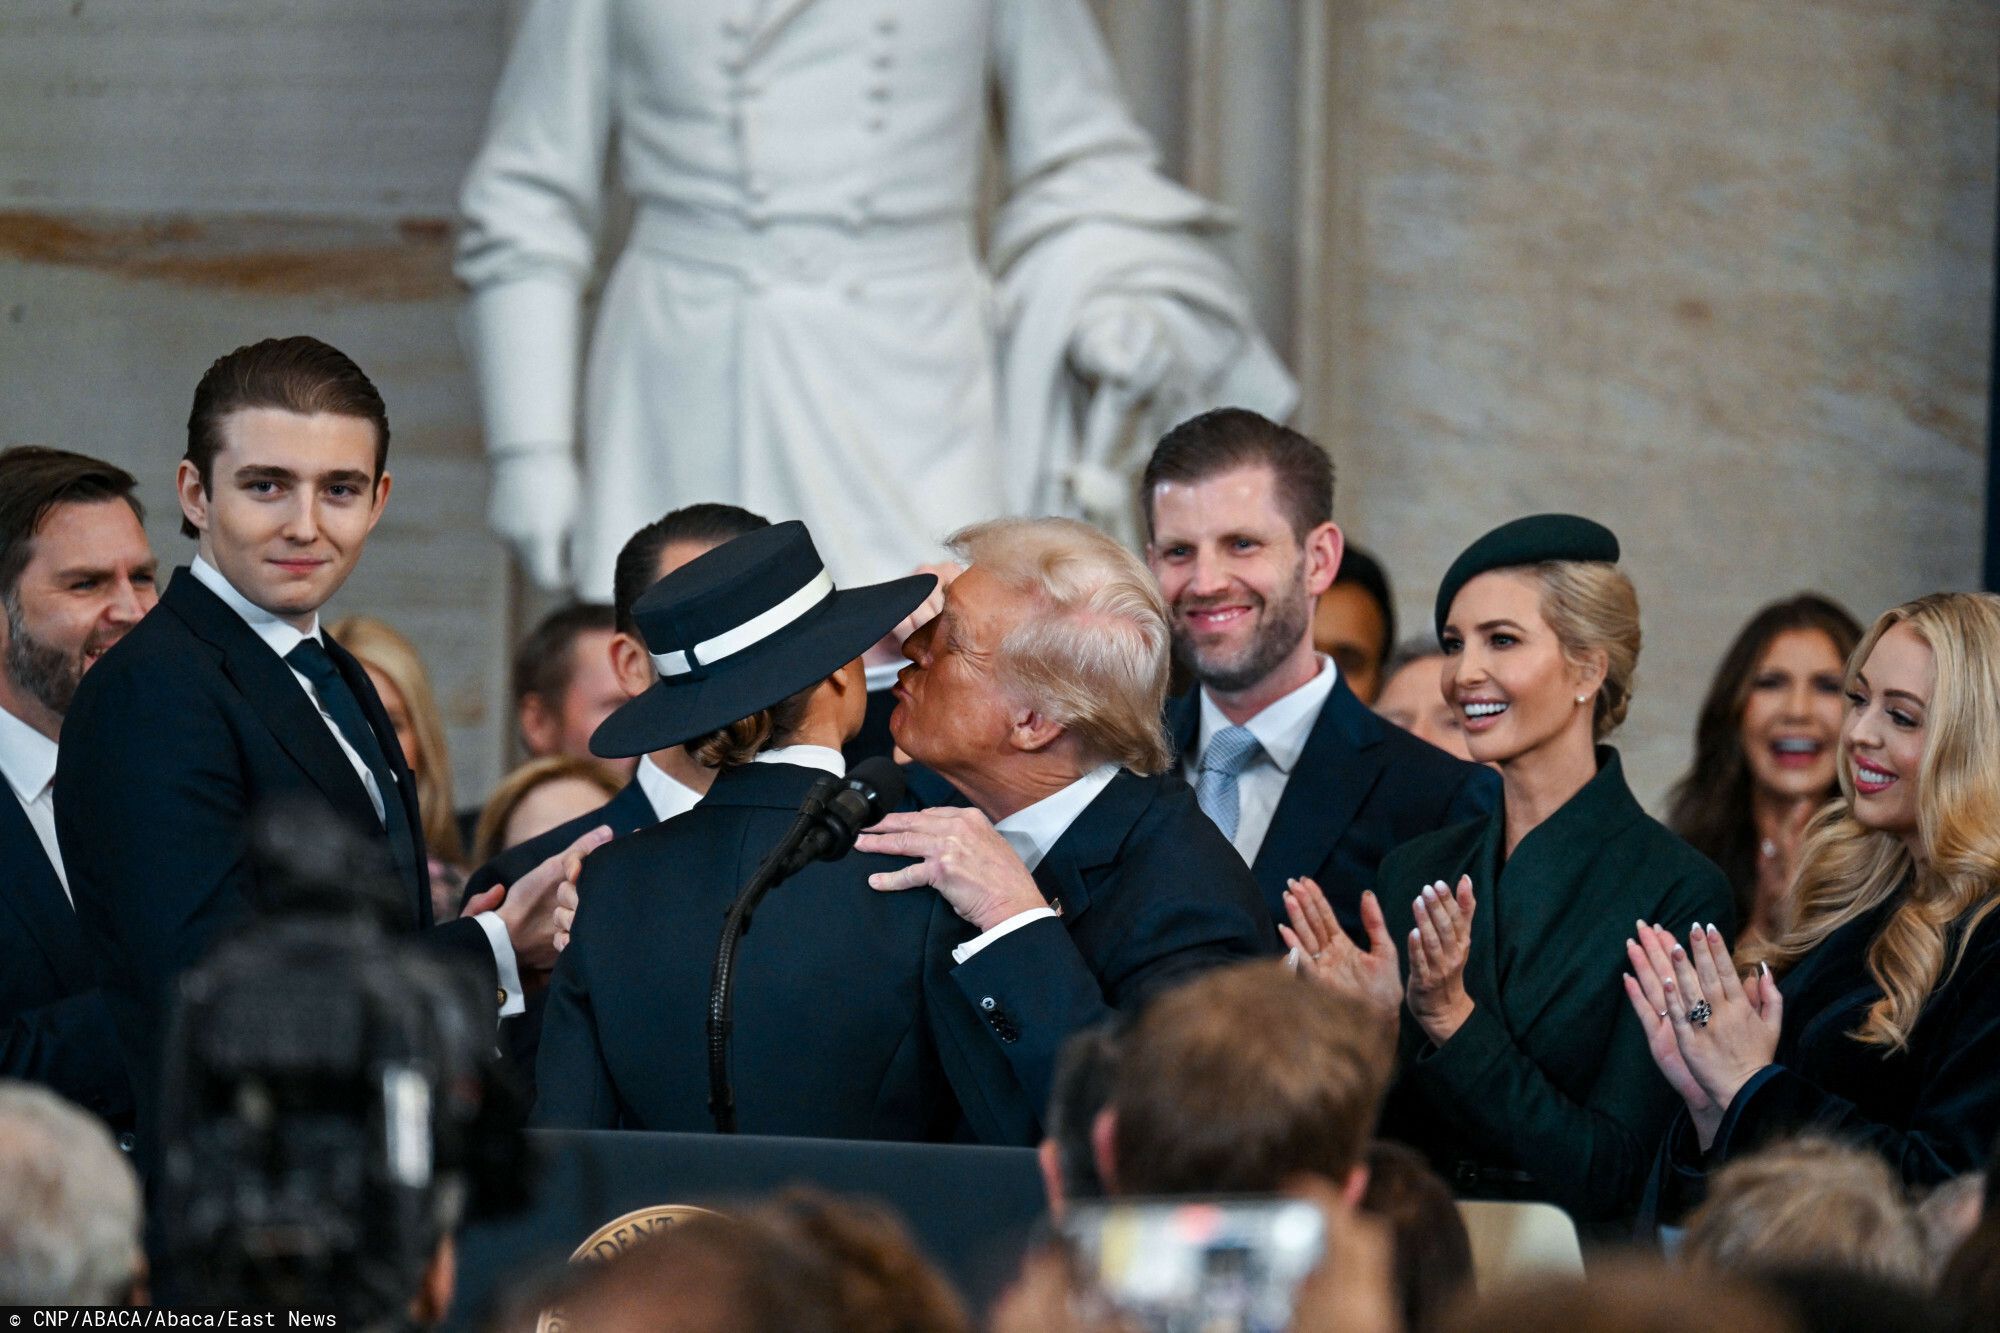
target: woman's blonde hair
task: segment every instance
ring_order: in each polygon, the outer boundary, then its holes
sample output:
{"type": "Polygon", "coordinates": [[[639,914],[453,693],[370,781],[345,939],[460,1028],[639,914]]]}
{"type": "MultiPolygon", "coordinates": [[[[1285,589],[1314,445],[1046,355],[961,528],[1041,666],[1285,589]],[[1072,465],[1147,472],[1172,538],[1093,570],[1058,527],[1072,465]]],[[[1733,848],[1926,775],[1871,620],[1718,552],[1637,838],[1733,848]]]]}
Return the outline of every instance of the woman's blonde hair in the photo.
{"type": "Polygon", "coordinates": [[[599,785],[607,800],[620,790],[620,781],[608,767],[593,759],[564,755],[551,755],[527,761],[507,774],[493,790],[479,816],[474,836],[473,861],[482,866],[507,848],[503,841],[507,825],[524,799],[537,788],[551,782],[570,779],[579,779],[599,785]]]}
{"type": "Polygon", "coordinates": [[[1637,593],[1628,576],[1616,564],[1594,561],[1550,561],[1531,567],[1542,586],[1541,610],[1562,649],[1565,659],[1575,666],[1584,666],[1592,652],[1602,652],[1606,659],[1606,673],[1593,705],[1593,738],[1602,741],[1624,721],[1631,702],[1642,639],[1637,593]]]}
{"type": "Polygon", "coordinates": [[[955,533],[947,543],[956,554],[1033,599],[1036,610],[1006,634],[996,654],[995,670],[1001,682],[1080,740],[1085,751],[1095,762],[1113,762],[1142,775],[1166,771],[1172,753],[1161,721],[1169,672],[1169,637],[1165,609],[1155,581],[1136,557],[1098,529],[1072,519],[1009,518],[978,524],[955,533]]]}
{"type": "Polygon", "coordinates": [[[369,616],[346,616],[326,628],[331,637],[366,666],[377,670],[394,685],[408,714],[418,753],[404,757],[415,776],[425,844],[429,853],[450,864],[463,864],[464,853],[455,813],[452,768],[443,724],[426,668],[414,646],[390,625],[369,616]]]}
{"type": "Polygon", "coordinates": [[[1773,941],[1753,941],[1742,951],[1739,966],[1786,969],[1846,924],[1866,915],[1907,886],[1907,892],[1867,951],[1867,971],[1883,992],[1853,1036],[1866,1044],[1902,1050],[1931,992],[1957,968],[1975,931],[2000,898],[2000,665],[2000,596],[1983,593],[1936,593],[1886,611],[1871,627],[1847,663],[1850,688],[1882,635],[1895,625],[1905,625],[1932,650],[1935,675],[1916,776],[1920,864],[1899,835],[1865,827],[1854,816],[1852,762],[1843,745],[1836,762],[1841,796],[1817,814],[1807,828],[1792,886],[1793,924],[1773,941]]]}
{"type": "Polygon", "coordinates": [[[1926,1283],[1930,1276],[1923,1229],[1915,1209],[1905,1199],[1899,1180],[1879,1153],[1810,1135],[1772,1145],[1723,1167],[1709,1182],[1704,1202],[1688,1217],[1678,1258],[1695,1267],[1744,1273],[1783,1268],[1836,1267],[1915,1285],[1926,1283]]]}

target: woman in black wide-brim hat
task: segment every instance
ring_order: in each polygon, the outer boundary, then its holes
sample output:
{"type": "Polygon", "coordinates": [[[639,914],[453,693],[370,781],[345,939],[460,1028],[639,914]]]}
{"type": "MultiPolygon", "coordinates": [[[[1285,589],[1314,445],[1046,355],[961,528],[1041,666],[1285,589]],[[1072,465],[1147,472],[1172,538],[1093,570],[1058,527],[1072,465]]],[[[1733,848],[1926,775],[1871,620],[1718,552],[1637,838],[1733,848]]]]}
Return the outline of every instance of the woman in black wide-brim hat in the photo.
{"type": "MultiPolygon", "coordinates": [[[[605,757],[639,754],[679,743],[719,770],[709,794],[691,811],[594,851],[583,867],[570,937],[551,982],[537,1069],[536,1124],[567,1127],[695,1131],[711,1129],[705,1025],[711,970],[726,911],[765,853],[784,836],[817,779],[845,773],[840,749],[861,727],[867,701],[861,654],[919,608],[936,583],[928,574],[857,589],[836,590],[802,524],[790,521],[735,538],[668,575],[636,602],[633,615],[660,672],[658,683],[605,720],[592,739],[592,750],[605,757]]],[[[922,985],[929,903],[918,895],[877,894],[867,875],[903,864],[890,858],[852,853],[836,862],[813,862],[765,898],[736,956],[731,1065],[738,1129],[743,1133],[898,1139],[947,1138],[959,1116],[927,1037],[922,985]]]]}
{"type": "MultiPolygon", "coordinates": [[[[1652,1067],[1645,1031],[1620,1004],[1622,947],[1638,920],[1732,924],[1732,894],[1720,870],[1643,811],[1625,783],[1617,751],[1600,743],[1624,719],[1641,641],[1637,600],[1610,530],[1578,516],[1553,514],[1516,520],[1480,538],[1454,562],[1440,589],[1434,615],[1445,657],[1440,688],[1458,715],[1474,760],[1494,764],[1502,776],[1503,807],[1488,817],[1423,836],[1391,852],[1381,867],[1376,950],[1372,963],[1400,1020],[1400,1062],[1379,1132],[1423,1150],[1461,1196],[1553,1201],[1591,1235],[1622,1235],[1676,1103],[1652,1067]]],[[[1306,941],[1310,973],[1358,961],[1344,939],[1306,941]]]]}

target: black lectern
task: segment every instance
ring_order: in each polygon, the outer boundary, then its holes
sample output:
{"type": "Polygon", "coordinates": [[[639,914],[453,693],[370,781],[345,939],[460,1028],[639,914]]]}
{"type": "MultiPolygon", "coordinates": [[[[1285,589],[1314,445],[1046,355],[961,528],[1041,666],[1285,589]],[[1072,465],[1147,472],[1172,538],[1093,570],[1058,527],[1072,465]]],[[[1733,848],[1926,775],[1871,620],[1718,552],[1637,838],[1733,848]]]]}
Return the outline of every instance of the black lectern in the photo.
{"type": "Polygon", "coordinates": [[[1046,1206],[1033,1149],[704,1134],[545,1130],[530,1132],[543,1159],[535,1203],[524,1213],[465,1229],[458,1245],[459,1281],[449,1329],[477,1329],[501,1296],[525,1279],[560,1268],[582,1244],[633,1213],[642,1215],[599,1239],[600,1248],[615,1248],[652,1224],[645,1210],[688,1204],[728,1212],[732,1200],[745,1200],[795,1183],[872,1199],[896,1210],[925,1254],[956,1284],[977,1316],[1015,1274],[1023,1245],[1046,1206]]]}

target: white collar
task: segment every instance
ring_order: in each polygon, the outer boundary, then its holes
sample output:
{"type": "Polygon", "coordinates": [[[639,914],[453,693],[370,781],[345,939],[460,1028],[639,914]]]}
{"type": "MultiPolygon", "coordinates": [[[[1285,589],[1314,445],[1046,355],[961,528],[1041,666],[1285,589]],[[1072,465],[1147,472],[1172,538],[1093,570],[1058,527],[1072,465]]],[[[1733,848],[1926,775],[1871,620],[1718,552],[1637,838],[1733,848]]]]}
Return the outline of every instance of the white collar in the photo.
{"type": "MultiPolygon", "coordinates": [[[[1263,752],[1280,772],[1288,774],[1299,758],[1337,678],[1337,668],[1330,657],[1320,655],[1320,669],[1312,679],[1278,699],[1243,724],[1257,740],[1263,752]]],[[[1232,725],[1203,688],[1200,692],[1200,729],[1196,760],[1204,753],[1215,732],[1232,725]]]]}
{"type": "Polygon", "coordinates": [[[821,770],[839,778],[846,777],[846,763],[841,751],[823,746],[806,744],[769,748],[757,754],[752,762],[765,763],[785,763],[821,770]]]}
{"type": "Polygon", "coordinates": [[[660,822],[664,822],[686,812],[699,802],[702,794],[687,786],[655,764],[650,756],[644,756],[639,760],[635,773],[636,780],[660,822]]]}
{"type": "Polygon", "coordinates": [[[54,778],[58,755],[58,743],[4,709],[0,709],[0,771],[24,805],[38,801],[54,778]]]}
{"type": "Polygon", "coordinates": [[[189,568],[191,575],[201,582],[241,618],[254,633],[282,659],[307,638],[323,641],[316,612],[310,630],[302,632],[283,619],[251,602],[217,570],[197,553],[189,568]]]}
{"type": "Polygon", "coordinates": [[[998,821],[994,826],[1031,872],[1090,804],[1109,784],[1118,772],[1117,764],[1107,762],[1046,797],[998,821]]]}

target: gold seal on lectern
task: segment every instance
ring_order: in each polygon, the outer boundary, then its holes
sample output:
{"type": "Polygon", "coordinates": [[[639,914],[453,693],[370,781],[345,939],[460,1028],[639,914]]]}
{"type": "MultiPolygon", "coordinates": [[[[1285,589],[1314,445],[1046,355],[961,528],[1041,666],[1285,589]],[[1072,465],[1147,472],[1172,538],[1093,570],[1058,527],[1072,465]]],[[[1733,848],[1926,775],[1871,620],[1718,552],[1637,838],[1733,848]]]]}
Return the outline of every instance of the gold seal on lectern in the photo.
{"type": "MultiPolygon", "coordinates": [[[[696,1218],[723,1216],[713,1210],[690,1205],[666,1204],[646,1207],[626,1213],[604,1224],[577,1247],[570,1259],[571,1264],[596,1264],[615,1258],[655,1231],[696,1218]]],[[[542,1311],[537,1323],[537,1333],[566,1333],[569,1327],[560,1308],[554,1307],[542,1311]]]]}

